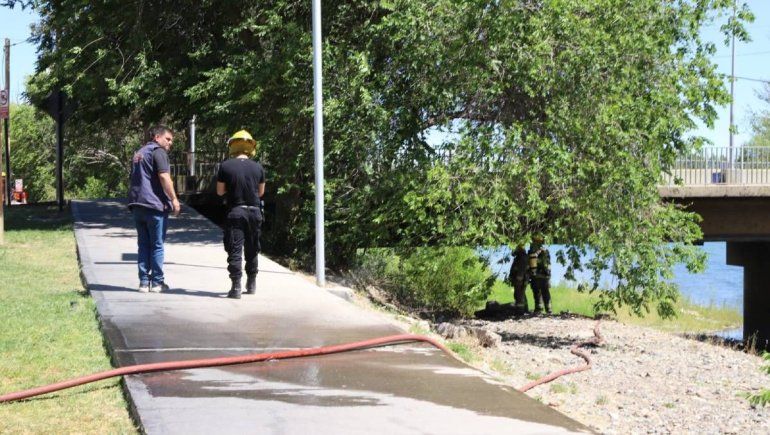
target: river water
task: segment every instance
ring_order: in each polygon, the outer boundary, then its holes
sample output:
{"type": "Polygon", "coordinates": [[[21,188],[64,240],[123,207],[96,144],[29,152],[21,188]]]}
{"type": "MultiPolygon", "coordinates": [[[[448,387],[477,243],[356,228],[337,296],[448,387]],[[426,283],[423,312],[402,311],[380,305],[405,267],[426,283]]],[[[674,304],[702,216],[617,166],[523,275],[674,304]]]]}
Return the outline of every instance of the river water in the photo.
{"type": "MultiPolygon", "coordinates": [[[[679,265],[674,270],[675,276],[674,280],[679,286],[682,297],[698,305],[730,308],[743,313],[743,268],[738,266],[730,266],[726,264],[726,242],[708,242],[699,247],[707,254],[706,271],[700,274],[690,274],[684,266],[679,265]]],[[[490,264],[492,269],[499,277],[504,278],[510,267],[510,261],[502,260],[511,253],[508,248],[502,248],[490,253],[490,264]]],[[[570,286],[576,286],[576,282],[564,281],[565,268],[556,261],[555,254],[563,246],[557,245],[550,245],[549,250],[551,254],[552,272],[552,285],[558,284],[562,282],[570,286]]],[[[742,329],[726,331],[720,335],[738,339],[742,338],[742,329]]],[[[609,274],[602,277],[602,284],[611,286],[611,278],[609,274]]],[[[588,274],[583,274],[577,278],[587,280],[588,274]]]]}

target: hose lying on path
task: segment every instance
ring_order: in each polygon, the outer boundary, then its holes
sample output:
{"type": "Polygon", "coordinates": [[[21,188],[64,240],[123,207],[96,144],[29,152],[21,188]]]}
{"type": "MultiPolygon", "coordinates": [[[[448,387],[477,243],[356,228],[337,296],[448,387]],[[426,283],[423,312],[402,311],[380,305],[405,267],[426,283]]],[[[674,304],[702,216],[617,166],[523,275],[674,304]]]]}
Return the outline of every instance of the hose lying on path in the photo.
{"type": "Polygon", "coordinates": [[[593,329],[594,337],[576,344],[571,347],[570,351],[571,353],[580,357],[585,360],[586,364],[582,366],[573,367],[553,372],[550,374],[529,383],[517,389],[521,392],[525,392],[539,385],[550,382],[558,378],[567,374],[575,373],[587,370],[592,367],[592,361],[587,352],[579,348],[586,345],[598,345],[602,344],[604,340],[599,330],[600,320],[597,321],[593,329]]]}
{"type": "MultiPolygon", "coordinates": [[[[401,334],[343,344],[278,352],[262,353],[238,356],[133,365],[105,371],[48,385],[7,394],[0,396],[0,403],[16,401],[118,376],[164,371],[211,367],[275,360],[332,354],[381,346],[414,342],[426,342],[455,358],[454,354],[442,344],[432,338],[420,335],[410,334],[401,334]]],[[[576,348],[589,342],[585,342],[572,347],[572,352],[582,357],[588,362],[587,366],[576,369],[568,369],[553,373],[518,390],[525,391],[541,383],[549,382],[562,375],[588,369],[591,365],[590,359],[586,354],[582,354],[576,348]]],[[[598,321],[594,331],[600,343],[601,338],[598,332],[598,321]]]]}
{"type": "Polygon", "coordinates": [[[163,371],[199,368],[230,365],[265,361],[324,355],[393,344],[399,344],[413,342],[426,342],[450,355],[453,355],[444,345],[429,337],[411,334],[401,334],[367,340],[336,345],[287,351],[263,353],[229,357],[222,357],[192,360],[144,364],[126,366],[27,390],[10,393],[0,396],[0,403],[20,400],[84,384],[98,381],[117,376],[163,371]]]}

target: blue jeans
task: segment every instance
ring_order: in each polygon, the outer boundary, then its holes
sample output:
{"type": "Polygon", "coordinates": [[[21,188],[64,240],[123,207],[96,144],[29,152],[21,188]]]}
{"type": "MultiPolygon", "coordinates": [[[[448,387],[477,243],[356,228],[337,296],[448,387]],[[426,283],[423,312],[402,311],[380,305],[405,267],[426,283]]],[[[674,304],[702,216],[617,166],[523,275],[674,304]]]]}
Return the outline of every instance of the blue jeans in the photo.
{"type": "Polygon", "coordinates": [[[166,237],[168,218],[168,213],[140,206],[133,206],[132,209],[138,236],[138,270],[140,285],[159,284],[164,282],[163,268],[164,254],[164,244],[166,237]]]}

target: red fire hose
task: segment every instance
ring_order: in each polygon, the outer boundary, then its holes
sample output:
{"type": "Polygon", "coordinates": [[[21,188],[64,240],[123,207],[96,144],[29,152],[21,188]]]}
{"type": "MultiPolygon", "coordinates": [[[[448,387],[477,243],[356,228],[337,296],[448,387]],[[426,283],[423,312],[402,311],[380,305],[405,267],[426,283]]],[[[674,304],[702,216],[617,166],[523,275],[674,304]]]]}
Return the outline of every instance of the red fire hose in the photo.
{"type": "Polygon", "coordinates": [[[562,376],[569,374],[587,370],[592,367],[592,361],[587,352],[580,349],[580,347],[591,344],[594,345],[600,345],[604,340],[599,330],[600,321],[597,321],[593,331],[595,336],[590,339],[576,344],[571,347],[570,352],[584,359],[586,364],[582,366],[573,367],[553,372],[524,386],[519,388],[518,391],[525,392],[534,387],[542,384],[550,382],[562,376]]]}
{"type": "MultiPolygon", "coordinates": [[[[455,358],[454,354],[442,344],[432,338],[420,335],[408,334],[400,334],[344,344],[279,352],[261,353],[249,355],[156,363],[133,365],[105,371],[57,383],[21,391],[10,393],[0,396],[0,403],[16,401],[118,376],[170,370],[177,370],[221,366],[265,361],[324,355],[395,344],[400,344],[412,342],[426,342],[455,358]]],[[[586,354],[581,354],[577,348],[587,342],[573,346],[572,352],[582,357],[588,362],[587,366],[575,369],[568,369],[553,373],[518,390],[525,391],[541,383],[549,382],[562,375],[588,369],[591,365],[590,360],[586,354]]],[[[598,322],[594,331],[600,343],[601,338],[598,332],[598,322]]]]}
{"type": "Polygon", "coordinates": [[[450,355],[454,356],[445,346],[433,339],[425,336],[409,334],[401,334],[344,344],[279,352],[263,353],[231,357],[225,357],[133,365],[105,371],[53,384],[27,390],[10,393],[0,396],[0,403],[19,400],[117,376],[163,371],[199,368],[239,364],[272,360],[286,359],[330,354],[375,347],[391,344],[414,342],[426,342],[440,349],[450,355]]]}

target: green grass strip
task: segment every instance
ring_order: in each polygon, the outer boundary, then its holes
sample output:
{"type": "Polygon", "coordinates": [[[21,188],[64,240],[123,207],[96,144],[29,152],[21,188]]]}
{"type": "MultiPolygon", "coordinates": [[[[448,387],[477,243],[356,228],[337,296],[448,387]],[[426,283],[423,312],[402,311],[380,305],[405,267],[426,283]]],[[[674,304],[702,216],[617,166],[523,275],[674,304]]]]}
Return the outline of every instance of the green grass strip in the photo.
{"type": "MultiPolygon", "coordinates": [[[[26,206],[5,208],[5,244],[0,246],[0,317],[3,321],[0,331],[0,392],[5,393],[39,386],[112,368],[98,328],[95,304],[80,283],[73,231],[69,212],[59,213],[55,207],[26,206]]],[[[128,414],[119,379],[110,379],[11,404],[0,404],[0,433],[138,433],[128,414]]]]}
{"type": "MultiPolygon", "coordinates": [[[[620,309],[613,317],[622,323],[652,327],[661,330],[677,333],[700,333],[711,332],[740,327],[742,323],[742,316],[735,308],[716,306],[703,306],[697,305],[685,299],[680,299],[676,305],[677,317],[670,319],[663,319],[654,311],[641,318],[635,316],[626,310],[620,309]]],[[[583,293],[561,284],[551,288],[552,304],[554,313],[559,313],[563,311],[588,316],[595,316],[595,311],[593,307],[598,298],[596,294],[583,293]]],[[[498,279],[488,300],[492,300],[502,303],[512,302],[512,288],[498,279]]],[[[528,305],[531,311],[534,305],[531,291],[528,286],[527,291],[528,305]]]]}

